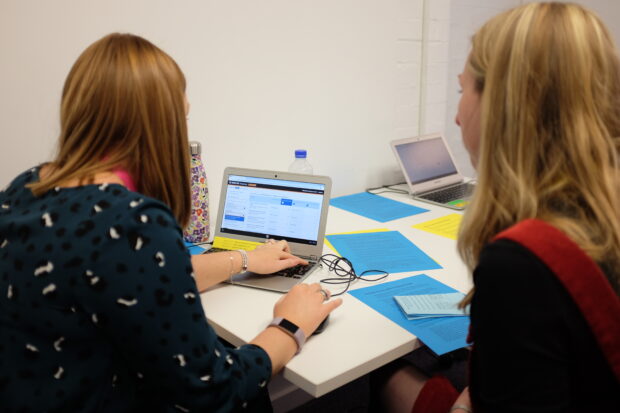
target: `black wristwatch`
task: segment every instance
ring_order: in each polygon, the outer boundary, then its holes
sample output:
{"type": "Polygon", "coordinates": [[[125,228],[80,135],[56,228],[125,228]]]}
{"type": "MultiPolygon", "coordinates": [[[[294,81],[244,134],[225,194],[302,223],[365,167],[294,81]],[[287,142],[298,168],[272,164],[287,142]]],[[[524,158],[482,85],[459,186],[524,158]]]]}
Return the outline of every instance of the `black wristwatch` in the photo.
{"type": "Polygon", "coordinates": [[[277,327],[293,337],[296,342],[298,347],[296,355],[300,352],[306,340],[306,336],[302,329],[295,324],[284,318],[280,317],[276,317],[270,322],[269,326],[277,327]]]}

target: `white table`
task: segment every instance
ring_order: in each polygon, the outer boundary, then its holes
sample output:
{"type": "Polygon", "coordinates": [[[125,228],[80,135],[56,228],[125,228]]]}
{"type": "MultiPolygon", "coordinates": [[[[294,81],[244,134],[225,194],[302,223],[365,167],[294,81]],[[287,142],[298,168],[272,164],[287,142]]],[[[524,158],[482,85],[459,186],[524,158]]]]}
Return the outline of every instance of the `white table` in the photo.
{"type": "MultiPolygon", "coordinates": [[[[348,294],[344,294],[342,305],[331,314],[329,324],[323,333],[309,338],[302,352],[291,360],[281,373],[285,379],[315,397],[319,397],[380,367],[416,349],[420,344],[415,336],[348,294]]],[[[437,270],[391,274],[384,282],[424,273],[462,292],[467,292],[472,286],[466,270],[456,251],[456,241],[410,227],[457,211],[415,201],[405,195],[382,194],[388,198],[429,209],[428,212],[384,223],[379,222],[330,206],[326,234],[385,228],[391,230],[398,230],[431,257],[440,263],[443,269],[437,270]]],[[[214,287],[201,295],[207,318],[220,336],[234,345],[247,343],[266,327],[273,317],[272,311],[275,303],[281,295],[277,293],[227,284],[214,287]]],[[[311,283],[333,275],[322,269],[314,272],[305,282],[311,283]]],[[[358,282],[352,284],[350,290],[375,284],[358,282]]],[[[339,291],[343,286],[327,286],[334,293],[339,291]]],[[[334,252],[325,246],[325,253],[334,252]]]]}

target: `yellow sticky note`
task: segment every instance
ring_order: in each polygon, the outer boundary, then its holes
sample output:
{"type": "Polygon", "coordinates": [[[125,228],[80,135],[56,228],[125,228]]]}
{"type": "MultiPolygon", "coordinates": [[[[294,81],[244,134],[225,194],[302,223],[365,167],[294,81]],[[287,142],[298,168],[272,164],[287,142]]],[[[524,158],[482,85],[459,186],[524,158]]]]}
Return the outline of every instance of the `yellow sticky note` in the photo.
{"type": "Polygon", "coordinates": [[[223,237],[215,237],[213,244],[213,247],[218,248],[229,250],[237,250],[241,249],[249,251],[254,249],[258,246],[263,244],[258,242],[247,241],[227,238],[223,237]]]}
{"type": "MultiPolygon", "coordinates": [[[[341,235],[348,234],[365,233],[378,232],[382,232],[389,231],[389,229],[376,229],[368,230],[354,231],[341,233],[329,234],[327,235],[341,235]]],[[[324,240],[324,243],[338,255],[340,255],[336,249],[334,247],[329,241],[326,236],[324,240]]]]}
{"type": "Polygon", "coordinates": [[[414,225],[411,227],[418,229],[455,240],[457,239],[458,231],[462,218],[462,214],[451,214],[432,220],[419,224],[414,225]]]}

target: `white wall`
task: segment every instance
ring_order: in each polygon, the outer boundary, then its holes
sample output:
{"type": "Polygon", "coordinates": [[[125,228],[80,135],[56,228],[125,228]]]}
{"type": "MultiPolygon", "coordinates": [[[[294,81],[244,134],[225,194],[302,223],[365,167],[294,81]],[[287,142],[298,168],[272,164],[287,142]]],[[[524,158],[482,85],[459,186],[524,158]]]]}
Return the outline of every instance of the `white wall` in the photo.
{"type": "MultiPolygon", "coordinates": [[[[201,140],[211,187],[211,206],[217,206],[222,171],[227,165],[271,169],[286,169],[292,160],[294,148],[305,147],[316,173],[333,177],[335,196],[361,191],[367,187],[403,181],[388,144],[390,140],[433,131],[445,131],[460,166],[468,176],[474,174],[453,121],[459,96],[456,78],[468,53],[470,35],[488,18],[502,10],[520,4],[521,0],[191,0],[174,2],[170,0],[0,0],[0,188],[6,185],[15,174],[52,156],[57,135],[60,90],[71,65],[86,46],[111,31],[133,32],[149,39],[173,56],[186,74],[191,108],[189,123],[190,139],[201,140]]],[[[601,0],[583,0],[600,14],[617,38],[620,34],[620,2],[601,0]]]]}
{"type": "MultiPolygon", "coordinates": [[[[96,39],[112,31],[131,32],[148,38],[175,58],[186,74],[191,110],[189,120],[190,139],[201,141],[211,188],[211,205],[216,207],[222,171],[226,165],[285,170],[292,160],[294,148],[307,148],[316,174],[330,175],[334,181],[334,196],[356,192],[368,187],[402,180],[388,144],[391,139],[418,134],[420,125],[420,67],[423,51],[432,52],[433,47],[422,48],[422,17],[432,15],[434,23],[429,25],[435,44],[442,44],[447,55],[449,0],[424,10],[423,0],[229,0],[191,0],[175,2],[167,0],[55,0],[2,0],[0,6],[0,187],[4,186],[19,172],[52,156],[59,129],[58,120],[60,93],[65,76],[81,51],[96,39]]],[[[434,104],[445,104],[445,93],[434,104]]]]}

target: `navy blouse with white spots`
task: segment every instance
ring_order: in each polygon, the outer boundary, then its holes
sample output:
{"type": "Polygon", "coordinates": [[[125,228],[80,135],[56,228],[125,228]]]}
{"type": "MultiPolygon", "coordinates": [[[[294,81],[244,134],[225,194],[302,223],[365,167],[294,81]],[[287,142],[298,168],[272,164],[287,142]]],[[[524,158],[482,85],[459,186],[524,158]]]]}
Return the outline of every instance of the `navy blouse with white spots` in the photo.
{"type": "Polygon", "coordinates": [[[271,361],[260,347],[249,345],[234,350],[222,344],[206,320],[193,276],[190,258],[184,246],[180,229],[168,208],[160,202],[115,184],[89,185],[72,188],[58,188],[36,198],[25,185],[38,178],[38,167],[19,175],[0,196],[0,406],[2,411],[114,411],[226,411],[242,409],[263,392],[271,374],[271,361]]]}

